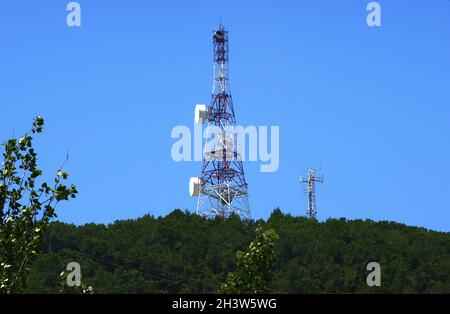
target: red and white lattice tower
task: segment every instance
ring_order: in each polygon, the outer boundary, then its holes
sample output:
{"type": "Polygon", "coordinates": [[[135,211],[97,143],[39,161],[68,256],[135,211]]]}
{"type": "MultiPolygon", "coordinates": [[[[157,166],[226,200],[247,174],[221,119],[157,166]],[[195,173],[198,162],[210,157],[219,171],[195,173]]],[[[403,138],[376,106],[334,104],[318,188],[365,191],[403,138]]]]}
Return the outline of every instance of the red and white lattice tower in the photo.
{"type": "Polygon", "coordinates": [[[208,122],[206,141],[203,157],[202,172],[200,177],[191,177],[189,187],[190,195],[198,197],[197,208],[197,213],[202,216],[211,217],[219,216],[227,218],[231,215],[238,215],[244,219],[250,219],[250,211],[248,201],[248,187],[244,174],[243,164],[237,148],[237,135],[235,131],[236,121],[232,98],[229,86],[229,73],[228,69],[229,59],[228,32],[221,24],[217,30],[213,32],[214,59],[214,78],[211,104],[207,107],[203,105],[197,105],[195,109],[195,119],[196,123],[208,122]]]}

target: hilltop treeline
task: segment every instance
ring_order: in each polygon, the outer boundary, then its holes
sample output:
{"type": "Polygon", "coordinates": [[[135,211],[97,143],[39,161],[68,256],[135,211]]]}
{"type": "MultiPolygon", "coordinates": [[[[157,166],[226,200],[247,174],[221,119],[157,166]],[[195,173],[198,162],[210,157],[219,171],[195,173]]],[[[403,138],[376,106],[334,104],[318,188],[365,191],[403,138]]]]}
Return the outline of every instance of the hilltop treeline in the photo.
{"type": "Polygon", "coordinates": [[[207,220],[193,214],[176,210],[164,217],[156,218],[148,215],[135,220],[118,221],[106,226],[102,224],[89,224],[78,226],[53,221],[45,236],[42,251],[33,262],[27,281],[26,293],[58,293],[61,273],[69,262],[78,262],[81,266],[82,282],[93,286],[96,293],[215,293],[230,271],[234,270],[237,250],[245,250],[254,237],[254,231],[258,225],[274,228],[279,236],[276,246],[276,258],[273,268],[272,292],[285,293],[450,293],[450,234],[436,232],[391,222],[376,222],[365,220],[330,219],[324,222],[285,215],[277,208],[267,221],[242,221],[238,218],[207,220]],[[368,273],[366,267],[369,262],[378,262],[381,266],[381,287],[367,287],[366,280],[368,273]]]}

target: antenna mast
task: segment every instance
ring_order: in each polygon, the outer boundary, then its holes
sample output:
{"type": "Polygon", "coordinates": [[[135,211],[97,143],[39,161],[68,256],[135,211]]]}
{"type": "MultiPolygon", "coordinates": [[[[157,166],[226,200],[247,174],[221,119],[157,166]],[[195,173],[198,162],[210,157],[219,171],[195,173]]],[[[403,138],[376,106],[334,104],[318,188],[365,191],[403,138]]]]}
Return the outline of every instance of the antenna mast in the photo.
{"type": "Polygon", "coordinates": [[[202,172],[200,177],[190,177],[190,195],[198,197],[197,214],[208,217],[220,216],[226,218],[234,214],[238,215],[245,219],[250,219],[250,211],[248,201],[248,186],[246,182],[242,160],[236,149],[237,135],[235,131],[236,121],[233,103],[229,86],[229,72],[228,68],[229,60],[228,32],[221,24],[217,30],[213,32],[214,77],[211,104],[207,107],[201,103],[195,107],[195,119],[196,123],[208,122],[207,144],[203,158],[202,172]]]}
{"type": "Polygon", "coordinates": [[[305,176],[301,176],[300,179],[300,183],[305,184],[306,184],[305,192],[308,194],[308,207],[306,212],[307,216],[311,219],[316,219],[317,213],[316,201],[315,190],[315,184],[316,182],[323,183],[323,175],[316,175],[315,169],[309,168],[307,171],[307,175],[305,176]]]}

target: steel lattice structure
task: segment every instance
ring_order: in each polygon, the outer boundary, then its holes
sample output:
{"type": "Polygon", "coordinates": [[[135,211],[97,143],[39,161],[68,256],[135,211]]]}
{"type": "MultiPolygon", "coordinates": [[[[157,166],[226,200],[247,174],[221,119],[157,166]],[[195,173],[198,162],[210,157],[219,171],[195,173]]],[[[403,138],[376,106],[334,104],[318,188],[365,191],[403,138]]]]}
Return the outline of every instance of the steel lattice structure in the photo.
{"type": "Polygon", "coordinates": [[[205,147],[202,165],[202,172],[200,178],[191,178],[195,185],[190,195],[198,196],[197,213],[202,216],[211,217],[219,216],[227,218],[234,213],[244,219],[250,219],[250,211],[248,201],[248,186],[245,178],[243,164],[237,149],[237,136],[235,130],[236,120],[232,98],[229,85],[229,59],[228,32],[222,25],[213,33],[214,78],[211,103],[203,114],[208,124],[207,143],[205,147]]]}
{"type": "Polygon", "coordinates": [[[323,175],[317,176],[315,170],[311,168],[307,170],[307,176],[302,176],[300,177],[300,181],[301,183],[305,183],[307,187],[306,187],[305,191],[308,195],[308,205],[306,213],[308,217],[312,219],[316,219],[317,213],[316,201],[315,192],[315,184],[316,182],[323,183],[323,175]]]}

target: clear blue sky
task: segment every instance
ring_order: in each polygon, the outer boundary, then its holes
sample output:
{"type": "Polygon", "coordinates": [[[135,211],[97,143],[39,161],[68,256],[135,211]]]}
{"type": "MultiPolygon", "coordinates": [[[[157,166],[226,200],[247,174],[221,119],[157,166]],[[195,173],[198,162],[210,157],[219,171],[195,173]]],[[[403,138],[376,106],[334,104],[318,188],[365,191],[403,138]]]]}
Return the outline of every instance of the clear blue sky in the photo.
{"type": "Polygon", "coordinates": [[[211,32],[221,19],[230,32],[231,64],[231,85],[238,123],[244,125],[280,125],[280,169],[274,173],[259,173],[259,163],[245,163],[253,218],[266,218],[276,206],[296,216],[305,213],[306,199],[297,180],[303,167],[322,167],[326,182],[317,189],[318,218],[338,217],[389,220],[445,231],[450,227],[450,0],[382,1],[382,26],[376,30],[366,25],[368,0],[327,1],[323,0],[297,1],[129,1],[81,0],[81,28],[71,28],[66,25],[66,1],[0,1],[0,139],[27,131],[33,117],[39,114],[46,118],[46,129],[36,142],[42,167],[49,180],[69,150],[70,158],[66,168],[80,192],[77,199],[59,207],[59,220],[78,224],[139,217],[144,214],[164,215],[176,208],[194,210],[197,202],[188,195],[188,177],[200,174],[201,162],[173,162],[170,153],[172,128],[177,125],[192,126],[195,103],[209,102],[212,84],[212,59],[211,32]]]}

